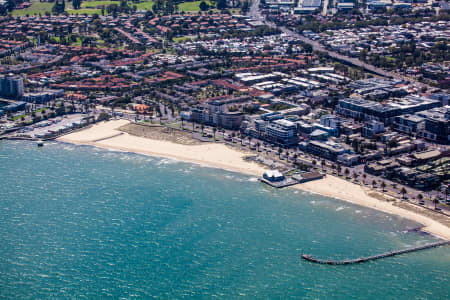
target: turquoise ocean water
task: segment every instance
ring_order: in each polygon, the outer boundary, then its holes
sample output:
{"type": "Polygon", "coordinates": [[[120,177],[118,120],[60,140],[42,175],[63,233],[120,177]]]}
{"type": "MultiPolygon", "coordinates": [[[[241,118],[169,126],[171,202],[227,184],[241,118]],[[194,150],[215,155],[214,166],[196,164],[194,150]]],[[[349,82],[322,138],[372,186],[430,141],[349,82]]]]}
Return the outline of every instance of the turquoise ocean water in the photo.
{"type": "Polygon", "coordinates": [[[13,299],[105,299],[156,298],[233,299],[446,299],[450,299],[450,247],[442,247],[357,265],[345,266],[330,266],[316,265],[301,260],[301,253],[307,253],[322,258],[354,258],[423,244],[437,240],[433,236],[407,231],[418,226],[413,222],[336,200],[291,189],[276,190],[259,183],[254,177],[170,160],[53,142],[40,149],[28,142],[0,142],[0,298],[13,299]]]}

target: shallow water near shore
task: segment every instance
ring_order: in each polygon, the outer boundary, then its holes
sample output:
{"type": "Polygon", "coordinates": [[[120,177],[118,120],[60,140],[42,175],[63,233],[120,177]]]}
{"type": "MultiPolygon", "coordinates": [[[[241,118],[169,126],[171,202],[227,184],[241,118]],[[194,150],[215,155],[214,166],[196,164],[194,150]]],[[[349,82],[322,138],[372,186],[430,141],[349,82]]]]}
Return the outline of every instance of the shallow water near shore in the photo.
{"type": "Polygon", "coordinates": [[[432,236],[412,231],[418,224],[411,221],[333,199],[292,189],[276,190],[259,183],[255,177],[194,165],[173,160],[53,142],[38,149],[34,143],[3,141],[0,145],[0,176],[2,183],[0,194],[0,298],[18,299],[73,298],[206,298],[217,297],[223,299],[237,298],[372,299],[450,299],[450,247],[441,247],[352,266],[322,266],[303,261],[300,256],[304,253],[320,258],[344,259],[362,257],[424,244],[438,240],[432,236]]]}

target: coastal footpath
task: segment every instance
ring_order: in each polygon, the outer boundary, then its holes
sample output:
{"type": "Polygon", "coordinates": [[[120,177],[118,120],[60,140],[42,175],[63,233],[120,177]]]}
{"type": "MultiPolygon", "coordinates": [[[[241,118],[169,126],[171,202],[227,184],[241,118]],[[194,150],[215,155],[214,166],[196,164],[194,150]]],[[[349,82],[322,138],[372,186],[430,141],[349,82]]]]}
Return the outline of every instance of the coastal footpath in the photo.
{"type": "MultiPolygon", "coordinates": [[[[205,143],[190,145],[182,144],[160,139],[140,137],[118,130],[131,122],[124,120],[114,120],[97,124],[87,129],[60,137],[58,141],[82,145],[89,145],[107,149],[130,152],[153,156],[176,159],[182,161],[257,176],[261,176],[267,169],[257,163],[244,160],[245,157],[254,153],[242,151],[223,144],[215,143],[205,143]]],[[[367,187],[363,187],[334,176],[328,175],[322,179],[293,186],[294,188],[338,199],[412,220],[423,225],[422,230],[443,239],[450,240],[450,230],[448,217],[435,213],[431,214],[424,209],[403,203],[399,204],[395,201],[389,201],[381,200],[371,196],[371,190],[367,187]]]]}

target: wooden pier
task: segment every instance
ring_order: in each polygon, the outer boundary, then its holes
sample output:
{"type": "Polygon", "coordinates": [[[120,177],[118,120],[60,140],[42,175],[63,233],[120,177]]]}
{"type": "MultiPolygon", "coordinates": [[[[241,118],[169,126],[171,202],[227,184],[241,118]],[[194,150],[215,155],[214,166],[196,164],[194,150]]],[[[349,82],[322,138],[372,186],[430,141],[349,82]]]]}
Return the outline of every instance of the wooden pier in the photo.
{"type": "Polygon", "coordinates": [[[331,265],[344,265],[361,263],[370,261],[384,258],[402,254],[418,251],[427,249],[450,244],[450,241],[442,241],[440,242],[432,243],[421,246],[411,248],[403,250],[394,251],[381,254],[372,256],[346,260],[337,261],[333,260],[327,260],[317,259],[309,255],[305,254],[302,255],[302,258],[308,261],[315,263],[331,265]]]}

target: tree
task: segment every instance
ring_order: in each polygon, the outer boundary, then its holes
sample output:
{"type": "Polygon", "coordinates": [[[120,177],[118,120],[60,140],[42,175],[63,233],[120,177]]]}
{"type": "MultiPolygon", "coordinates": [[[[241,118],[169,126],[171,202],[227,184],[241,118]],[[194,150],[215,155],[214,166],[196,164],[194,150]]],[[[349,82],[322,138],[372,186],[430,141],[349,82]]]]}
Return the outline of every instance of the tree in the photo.
{"type": "Polygon", "coordinates": [[[400,192],[402,194],[402,198],[404,199],[406,194],[407,194],[407,192],[405,188],[406,187],[402,187],[402,188],[400,192]]]}
{"type": "Polygon", "coordinates": [[[364,184],[366,183],[365,180],[367,176],[365,173],[363,174],[364,184]]]}
{"type": "Polygon", "coordinates": [[[204,124],[201,124],[201,128],[202,136],[204,133],[204,128],[205,128],[204,124]]]}
{"type": "Polygon", "coordinates": [[[418,199],[420,203],[423,199],[423,195],[422,194],[418,194],[417,199],[418,197],[418,199]]]}
{"type": "Polygon", "coordinates": [[[217,129],[215,126],[213,129],[214,142],[216,140],[215,137],[217,129]]]}
{"type": "Polygon", "coordinates": [[[384,192],[385,190],[386,185],[384,181],[381,182],[382,191],[384,192]]]}
{"type": "Polygon", "coordinates": [[[443,189],[445,196],[445,200],[446,204],[450,204],[450,201],[448,199],[448,195],[450,191],[450,186],[447,186],[443,188],[443,189]]]}
{"type": "Polygon", "coordinates": [[[283,150],[282,150],[280,146],[278,149],[279,158],[281,159],[281,155],[283,150]]]}
{"type": "Polygon", "coordinates": [[[438,198],[434,198],[433,201],[433,202],[435,205],[435,210],[437,210],[438,209],[437,204],[439,204],[439,199],[438,198]]]}
{"type": "Polygon", "coordinates": [[[244,1],[242,4],[242,11],[243,13],[247,13],[250,7],[250,5],[249,1],[244,1]]]}
{"type": "Polygon", "coordinates": [[[221,10],[226,9],[227,5],[227,4],[226,0],[218,0],[217,3],[217,9],[221,10]]]}
{"type": "Polygon", "coordinates": [[[55,2],[55,3],[52,8],[52,12],[55,14],[58,14],[64,12],[65,8],[65,0],[61,1],[63,2],[61,3],[60,4],[58,0],[56,1],[55,2]]]}
{"type": "Polygon", "coordinates": [[[376,180],[373,180],[372,182],[372,186],[375,187],[376,185],[376,180]]]}
{"type": "Polygon", "coordinates": [[[309,44],[304,44],[303,47],[305,52],[310,53],[313,51],[313,46],[309,44]]]}
{"type": "Polygon", "coordinates": [[[350,172],[348,168],[346,168],[344,172],[344,173],[347,178],[350,172]]]}
{"type": "Polygon", "coordinates": [[[321,164],[322,170],[324,169],[326,164],[325,160],[321,160],[321,164]]]}
{"type": "Polygon", "coordinates": [[[203,11],[207,11],[209,9],[209,5],[204,1],[202,1],[199,6],[200,10],[203,11]]]}
{"type": "Polygon", "coordinates": [[[82,0],[73,0],[72,5],[74,9],[79,9],[81,6],[82,0]]]}
{"type": "Polygon", "coordinates": [[[101,113],[100,114],[97,119],[97,122],[102,121],[107,121],[112,117],[108,114],[103,112],[101,113]]]}

